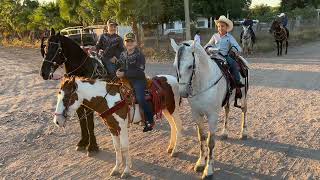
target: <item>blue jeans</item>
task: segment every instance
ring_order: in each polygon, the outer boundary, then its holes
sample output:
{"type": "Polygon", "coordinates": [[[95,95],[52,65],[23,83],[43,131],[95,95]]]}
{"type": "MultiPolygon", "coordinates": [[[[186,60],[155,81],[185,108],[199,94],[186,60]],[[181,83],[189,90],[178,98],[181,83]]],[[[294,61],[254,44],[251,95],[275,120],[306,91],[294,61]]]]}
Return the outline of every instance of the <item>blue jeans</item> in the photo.
{"type": "Polygon", "coordinates": [[[230,68],[231,73],[232,73],[235,78],[236,82],[239,82],[240,80],[240,73],[238,68],[237,63],[233,58],[228,55],[226,56],[225,57],[230,68]]]}
{"type": "Polygon", "coordinates": [[[108,59],[104,58],[102,62],[103,62],[103,64],[107,70],[108,73],[113,77],[117,76],[116,75],[116,65],[109,60],[111,59],[108,59]]]}
{"type": "Polygon", "coordinates": [[[151,124],[152,122],[153,124],[153,114],[152,110],[150,106],[147,102],[145,98],[145,91],[147,83],[146,80],[132,80],[131,82],[135,91],[135,93],[136,99],[141,109],[142,108],[143,108],[145,117],[146,117],[146,121],[151,124]]]}

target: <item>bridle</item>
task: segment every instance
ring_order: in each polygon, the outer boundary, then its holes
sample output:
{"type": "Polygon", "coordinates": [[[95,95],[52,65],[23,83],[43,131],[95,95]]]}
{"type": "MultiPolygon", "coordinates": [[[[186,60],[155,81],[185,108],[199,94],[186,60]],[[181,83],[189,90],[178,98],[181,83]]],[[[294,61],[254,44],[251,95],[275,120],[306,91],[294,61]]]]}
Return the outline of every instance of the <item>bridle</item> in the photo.
{"type": "MultiPolygon", "coordinates": [[[[60,40],[59,42],[49,42],[51,41],[47,42],[50,44],[57,45],[58,47],[53,57],[49,60],[43,59],[44,62],[47,62],[53,65],[52,67],[51,65],[50,73],[48,74],[53,74],[55,70],[54,67],[58,67],[61,66],[68,61],[68,58],[64,55],[60,40]],[[61,58],[62,56],[63,62],[59,64],[53,60],[58,56],[56,55],[60,55],[61,58]]],[[[85,60],[76,68],[72,71],[65,74],[68,76],[72,74],[81,68],[86,62],[89,56],[87,55],[85,60]]],[[[92,77],[94,73],[94,71],[93,70],[92,77]]],[[[63,78],[61,77],[56,80],[63,78]]]]}
{"type": "MultiPolygon", "coordinates": [[[[195,94],[193,94],[193,90],[192,85],[193,78],[195,75],[196,64],[195,63],[195,59],[194,46],[192,49],[193,62],[192,65],[192,72],[188,82],[186,83],[181,83],[180,80],[181,77],[180,72],[180,61],[182,53],[184,46],[182,46],[178,51],[177,64],[178,62],[178,68],[176,69],[177,73],[177,80],[179,85],[187,85],[187,87],[190,92],[188,96],[188,98],[191,98],[200,94],[208,90],[214,86],[222,79],[223,75],[222,75],[211,85],[207,88],[198,92],[195,94]]],[[[185,43],[183,43],[183,45],[187,46],[191,46],[189,44],[185,43]]]]}
{"type": "Polygon", "coordinates": [[[50,60],[46,60],[44,57],[43,61],[46,62],[47,62],[54,65],[55,66],[61,66],[63,64],[67,61],[67,59],[64,54],[62,50],[61,42],[55,43],[57,42],[48,42],[49,44],[58,45],[58,47],[54,55],[50,60]],[[56,63],[58,62],[53,61],[56,57],[58,54],[62,56],[64,61],[60,64],[56,63]]]}

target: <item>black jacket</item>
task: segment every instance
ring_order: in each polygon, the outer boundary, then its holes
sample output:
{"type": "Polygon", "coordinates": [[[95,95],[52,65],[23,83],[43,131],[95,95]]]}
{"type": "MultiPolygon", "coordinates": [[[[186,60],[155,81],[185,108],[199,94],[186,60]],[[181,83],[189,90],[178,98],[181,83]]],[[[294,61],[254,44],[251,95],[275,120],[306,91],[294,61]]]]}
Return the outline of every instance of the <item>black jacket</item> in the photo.
{"type": "Polygon", "coordinates": [[[125,51],[121,53],[120,58],[117,64],[118,69],[125,72],[125,77],[126,77],[130,80],[146,80],[144,71],[145,69],[145,58],[143,54],[136,48],[132,54],[128,55],[128,53],[125,49],[125,51]]]}
{"type": "Polygon", "coordinates": [[[106,33],[101,35],[96,45],[96,49],[98,50],[102,49],[104,51],[103,54],[103,59],[111,59],[114,55],[118,60],[119,58],[121,53],[124,49],[123,43],[123,39],[117,34],[110,34],[106,33]]]}

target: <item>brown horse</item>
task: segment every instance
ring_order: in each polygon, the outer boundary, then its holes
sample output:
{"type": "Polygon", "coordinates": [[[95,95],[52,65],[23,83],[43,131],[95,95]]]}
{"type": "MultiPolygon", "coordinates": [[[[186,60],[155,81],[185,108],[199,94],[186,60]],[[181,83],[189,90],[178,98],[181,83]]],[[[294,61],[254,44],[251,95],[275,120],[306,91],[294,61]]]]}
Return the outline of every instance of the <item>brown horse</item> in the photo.
{"type": "Polygon", "coordinates": [[[282,55],[283,42],[285,42],[286,50],[285,49],[285,54],[287,54],[288,44],[289,33],[288,29],[282,26],[280,21],[277,20],[273,21],[273,22],[269,31],[271,33],[273,33],[275,40],[277,44],[277,55],[280,56],[282,55]]]}

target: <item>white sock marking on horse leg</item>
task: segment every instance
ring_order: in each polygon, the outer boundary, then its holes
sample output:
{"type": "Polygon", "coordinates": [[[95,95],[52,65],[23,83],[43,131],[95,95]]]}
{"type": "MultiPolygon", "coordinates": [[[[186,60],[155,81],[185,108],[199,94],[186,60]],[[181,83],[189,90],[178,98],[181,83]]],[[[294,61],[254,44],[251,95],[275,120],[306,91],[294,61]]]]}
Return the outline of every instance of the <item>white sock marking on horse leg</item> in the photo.
{"type": "Polygon", "coordinates": [[[247,100],[245,96],[242,103],[243,104],[241,116],[241,136],[242,138],[246,138],[247,136],[247,126],[246,121],[247,105],[247,100]]]}
{"type": "Polygon", "coordinates": [[[228,135],[227,126],[227,125],[229,117],[230,107],[229,103],[227,103],[225,107],[225,116],[223,129],[222,133],[222,137],[223,135],[225,139],[228,135]]]}
{"type": "Polygon", "coordinates": [[[121,152],[122,158],[123,156],[122,162],[125,167],[124,172],[123,170],[122,176],[125,177],[129,175],[130,175],[131,159],[130,160],[129,149],[129,144],[128,133],[128,129],[127,125],[128,123],[128,119],[122,119],[118,116],[114,114],[113,115],[119,123],[120,129],[121,127],[120,136],[120,142],[121,152]]]}
{"type": "Polygon", "coordinates": [[[121,161],[121,156],[120,141],[120,137],[118,136],[111,135],[113,140],[113,144],[116,152],[116,163],[110,174],[111,175],[115,175],[119,173],[119,168],[121,161]]]}

